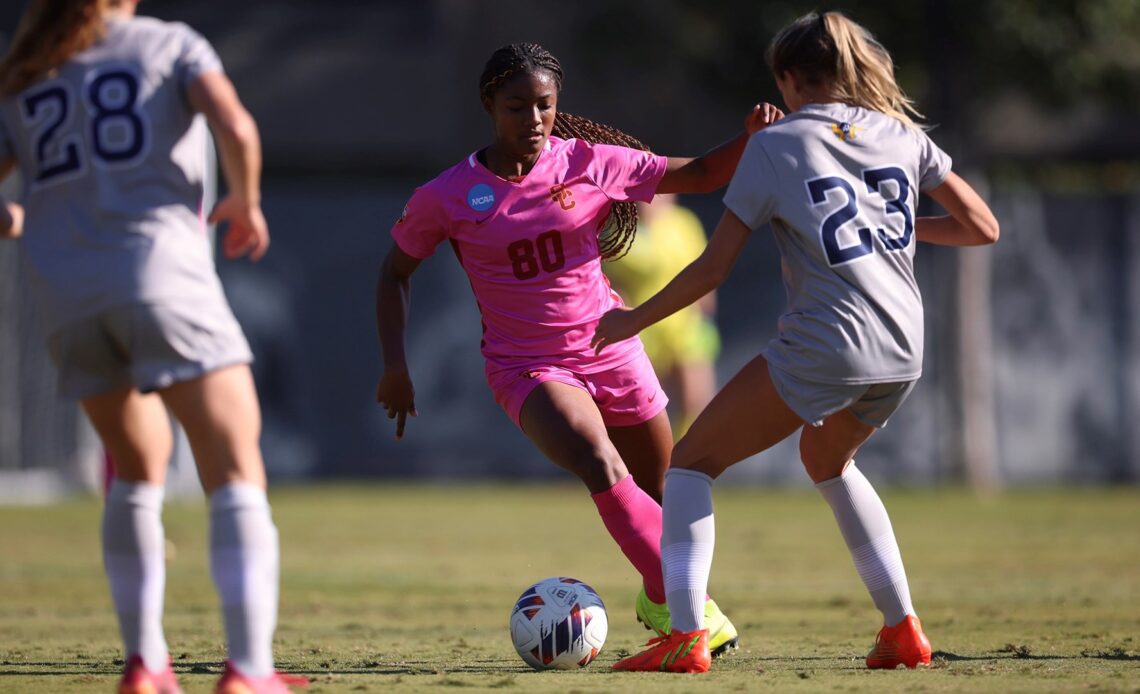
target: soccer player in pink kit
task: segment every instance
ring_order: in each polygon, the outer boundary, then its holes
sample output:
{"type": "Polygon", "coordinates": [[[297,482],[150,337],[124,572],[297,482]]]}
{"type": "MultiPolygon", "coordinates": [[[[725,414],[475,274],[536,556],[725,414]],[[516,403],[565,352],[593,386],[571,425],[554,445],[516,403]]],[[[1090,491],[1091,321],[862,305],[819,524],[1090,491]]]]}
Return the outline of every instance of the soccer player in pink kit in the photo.
{"type": "MultiPolygon", "coordinates": [[[[637,601],[638,619],[661,634],[670,629],[661,569],[661,492],[672,440],[665,397],[639,340],[632,337],[597,357],[589,344],[599,317],[622,303],[601,272],[601,259],[620,255],[631,240],[636,218],[628,213],[635,201],[648,201],[657,192],[711,192],[729,181],[749,135],[783,115],[769,104],[754,107],[740,136],[695,159],[656,156],[625,134],[556,109],[563,74],[557,59],[537,44],[511,44],[493,53],[480,79],[481,99],[494,127],[494,140],[416,190],[391,232],[395,243],[383,264],[377,288],[377,318],[384,368],[376,397],[396,423],[396,438],[402,438],[407,414],[417,415],[404,345],[411,275],[442,241],[449,241],[469,278],[482,315],[486,376],[499,405],[550,460],[579,477],[590,491],[607,530],[643,578],[644,588],[637,601]],[[599,144],[602,140],[632,145],[599,144]]],[[[710,650],[720,653],[736,645],[737,632],[711,599],[706,602],[706,620],[710,625],[710,650]]]]}

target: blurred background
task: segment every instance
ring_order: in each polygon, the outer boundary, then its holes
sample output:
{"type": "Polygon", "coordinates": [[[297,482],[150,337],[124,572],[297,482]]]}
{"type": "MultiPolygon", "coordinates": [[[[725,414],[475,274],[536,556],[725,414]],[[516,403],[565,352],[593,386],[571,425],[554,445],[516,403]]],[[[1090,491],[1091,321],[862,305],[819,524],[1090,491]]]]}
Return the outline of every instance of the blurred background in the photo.
{"type": "MultiPolygon", "coordinates": [[[[213,2],[146,0],[139,13],[189,23],[212,42],[261,129],[265,154],[264,205],[274,241],[261,263],[219,261],[219,273],[258,358],[254,367],[264,410],[263,443],[270,475],[277,481],[322,478],[525,479],[566,477],[536,451],[495,404],[483,378],[479,316],[465,276],[449,251],[427,260],[415,275],[408,348],[419,413],[401,442],[373,398],[381,364],[374,325],[374,285],[380,261],[392,243],[388,231],[415,187],[489,142],[492,130],[478,100],[478,75],[494,48],[515,41],[539,41],[561,60],[566,76],[559,107],[622,128],[664,155],[693,156],[737,134],[752,103],[782,103],[762,56],[775,31],[804,12],[831,7],[814,2],[641,0],[526,3],[509,0],[349,0],[213,2]]],[[[863,450],[859,463],[872,479],[903,485],[969,484],[983,490],[1016,485],[1135,484],[1140,478],[1140,127],[1140,4],[1132,0],[882,0],[835,4],[871,30],[894,55],[899,80],[932,125],[931,136],[954,158],[956,170],[984,193],[1002,224],[1002,240],[992,248],[957,250],[921,245],[915,263],[927,310],[925,374],[907,404],[863,450]]],[[[0,501],[34,501],[94,487],[102,452],[76,407],[55,398],[55,381],[20,274],[16,242],[0,242],[0,501]]],[[[757,234],[718,297],[715,321],[723,344],[714,371],[723,384],[771,338],[784,303],[777,252],[768,234],[757,234]]],[[[742,483],[805,485],[794,438],[727,473],[742,483]]],[[[680,198],[710,232],[724,208],[715,194],[680,198]]],[[[0,2],[0,45],[11,37],[24,2],[0,2]]],[[[170,485],[193,494],[195,480],[182,445],[170,485]]]]}

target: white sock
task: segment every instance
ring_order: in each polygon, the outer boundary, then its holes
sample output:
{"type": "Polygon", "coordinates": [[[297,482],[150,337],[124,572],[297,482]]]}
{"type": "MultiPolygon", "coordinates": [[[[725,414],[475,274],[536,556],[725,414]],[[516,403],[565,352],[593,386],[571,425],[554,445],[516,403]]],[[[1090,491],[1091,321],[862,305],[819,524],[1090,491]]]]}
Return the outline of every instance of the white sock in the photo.
{"type": "Polygon", "coordinates": [[[886,509],[872,486],[852,462],[840,476],[820,483],[816,487],[831,507],[858,571],[876,606],[882,613],[886,626],[894,626],[914,612],[901,556],[886,509]]]}
{"type": "Polygon", "coordinates": [[[279,558],[277,530],[272,521],[265,491],[256,485],[245,483],[231,483],[216,490],[210,497],[210,553],[211,573],[221,600],[230,659],[239,672],[250,677],[265,677],[273,673],[272,641],[277,619],[279,558]]]}
{"type": "Polygon", "coordinates": [[[165,578],[165,540],[161,517],[164,495],[164,487],[143,483],[133,483],[115,479],[107,495],[102,524],[103,557],[127,658],[135,654],[140,655],[146,668],[153,671],[166,670],[169,657],[162,626],[165,578]]]}
{"type": "Polygon", "coordinates": [[[700,472],[686,469],[671,469],[666,473],[663,501],[662,557],[665,589],[671,615],[672,629],[688,632],[704,628],[704,609],[715,541],[715,530],[712,505],[712,478],[700,472]]]}

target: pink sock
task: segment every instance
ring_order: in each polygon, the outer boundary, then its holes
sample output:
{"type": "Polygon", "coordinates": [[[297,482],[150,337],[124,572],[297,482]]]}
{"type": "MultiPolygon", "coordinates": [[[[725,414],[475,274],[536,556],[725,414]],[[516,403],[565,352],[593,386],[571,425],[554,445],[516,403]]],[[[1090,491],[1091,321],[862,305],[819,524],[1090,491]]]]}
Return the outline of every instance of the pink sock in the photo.
{"type": "Polygon", "coordinates": [[[662,513],[660,505],[639,488],[630,474],[608,490],[592,495],[604,525],[625,555],[642,576],[647,595],[653,602],[662,603],[666,602],[662,569],[660,544],[662,528],[662,513]]]}

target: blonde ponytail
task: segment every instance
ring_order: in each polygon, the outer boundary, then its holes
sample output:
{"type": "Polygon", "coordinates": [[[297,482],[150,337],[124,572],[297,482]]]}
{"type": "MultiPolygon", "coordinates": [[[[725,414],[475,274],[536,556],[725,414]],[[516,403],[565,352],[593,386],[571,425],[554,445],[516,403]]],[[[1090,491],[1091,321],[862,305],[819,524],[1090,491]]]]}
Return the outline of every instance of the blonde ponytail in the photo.
{"type": "Polygon", "coordinates": [[[112,0],[32,0],[21,19],[9,49],[0,64],[0,96],[10,96],[22,91],[38,80],[51,74],[70,58],[94,44],[103,35],[105,28],[103,17],[112,0]]]}
{"type": "Polygon", "coordinates": [[[923,118],[911,99],[905,95],[895,80],[893,61],[888,51],[863,27],[839,12],[828,12],[821,14],[811,13],[800,18],[784,29],[774,38],[768,50],[768,63],[777,75],[791,71],[812,85],[828,85],[831,97],[840,102],[877,111],[893,117],[912,127],[921,127],[917,121],[923,118]]]}

